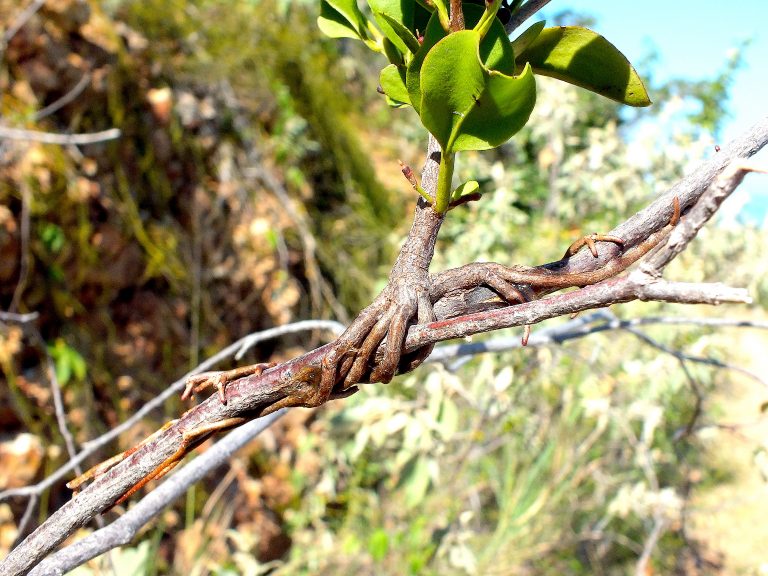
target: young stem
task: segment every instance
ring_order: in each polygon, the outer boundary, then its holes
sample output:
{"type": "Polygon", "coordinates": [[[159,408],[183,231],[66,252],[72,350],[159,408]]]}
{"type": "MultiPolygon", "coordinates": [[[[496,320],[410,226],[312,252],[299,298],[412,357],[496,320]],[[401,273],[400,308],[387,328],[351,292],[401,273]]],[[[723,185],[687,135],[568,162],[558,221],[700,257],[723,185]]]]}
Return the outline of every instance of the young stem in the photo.
{"type": "Polygon", "coordinates": [[[460,31],[465,29],[465,25],[463,11],[462,0],[450,0],[450,31],[455,32],[460,31]]]}
{"type": "Polygon", "coordinates": [[[493,0],[490,2],[486,2],[486,9],[480,20],[474,29],[479,32],[480,36],[484,37],[490,28],[494,21],[501,4],[501,0],[493,0]]]}
{"type": "Polygon", "coordinates": [[[434,207],[435,211],[441,214],[445,213],[448,209],[451,198],[452,190],[452,183],[455,161],[455,154],[443,153],[441,157],[438,176],[437,186],[435,194],[435,203],[434,207]]]}

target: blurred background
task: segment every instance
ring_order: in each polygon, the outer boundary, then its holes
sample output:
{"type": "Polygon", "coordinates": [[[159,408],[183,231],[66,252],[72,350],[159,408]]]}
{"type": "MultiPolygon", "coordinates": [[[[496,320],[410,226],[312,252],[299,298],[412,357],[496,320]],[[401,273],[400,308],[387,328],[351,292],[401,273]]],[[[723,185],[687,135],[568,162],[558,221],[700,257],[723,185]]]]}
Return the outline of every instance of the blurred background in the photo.
{"type": "MultiPolygon", "coordinates": [[[[381,289],[408,226],[415,197],[396,160],[420,167],[427,139],[412,109],[389,110],[376,90],[381,61],[357,43],[325,39],[316,28],[319,1],[129,0],[0,0],[0,127],[82,135],[119,127],[120,138],[93,143],[56,145],[0,137],[0,394],[0,491],[37,482],[68,460],[50,386],[53,379],[62,387],[64,413],[77,446],[111,429],[205,358],[248,333],[310,317],[349,321],[381,289]]],[[[730,208],[668,269],[668,277],[688,281],[721,281],[750,288],[754,305],[716,308],[637,303],[615,307],[592,323],[603,328],[585,338],[425,366],[387,386],[368,386],[351,398],[314,411],[293,410],[216,474],[189,491],[130,545],[104,557],[79,568],[75,574],[766,574],[768,448],[765,335],[755,328],[713,327],[701,323],[714,317],[765,323],[768,298],[765,180],[753,174],[728,203],[730,208]],[[605,319],[678,319],[610,330],[605,319]]],[[[556,259],[583,233],[611,230],[765,113],[763,2],[742,2],[738,12],[697,2],[647,2],[635,13],[624,2],[552,2],[543,13],[549,24],[584,24],[607,36],[638,67],[655,105],[634,111],[568,85],[538,77],[538,102],[530,125],[499,150],[459,155],[458,178],[479,180],[484,198],[450,214],[440,236],[433,271],[481,259],[532,265],[556,259]]],[[[282,361],[328,340],[325,333],[286,336],[253,349],[241,362],[282,361]]],[[[186,408],[175,398],[104,449],[97,461],[130,447],[186,408]]],[[[25,498],[0,501],[0,557],[18,539],[25,498]]],[[[26,533],[71,496],[62,481],[43,493],[26,533]]],[[[483,337],[519,339],[519,330],[483,337]]]]}

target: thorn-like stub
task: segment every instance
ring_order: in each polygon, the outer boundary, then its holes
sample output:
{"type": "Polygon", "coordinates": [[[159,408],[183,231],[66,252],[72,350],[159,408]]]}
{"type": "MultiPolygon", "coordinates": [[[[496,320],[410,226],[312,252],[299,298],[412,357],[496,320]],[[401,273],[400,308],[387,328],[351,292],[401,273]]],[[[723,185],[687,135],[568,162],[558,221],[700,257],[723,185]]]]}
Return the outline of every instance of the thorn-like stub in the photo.
{"type": "Polygon", "coordinates": [[[521,340],[521,344],[523,347],[527,346],[530,337],[531,331],[531,325],[527,324],[525,324],[523,330],[523,334],[521,340]]]}

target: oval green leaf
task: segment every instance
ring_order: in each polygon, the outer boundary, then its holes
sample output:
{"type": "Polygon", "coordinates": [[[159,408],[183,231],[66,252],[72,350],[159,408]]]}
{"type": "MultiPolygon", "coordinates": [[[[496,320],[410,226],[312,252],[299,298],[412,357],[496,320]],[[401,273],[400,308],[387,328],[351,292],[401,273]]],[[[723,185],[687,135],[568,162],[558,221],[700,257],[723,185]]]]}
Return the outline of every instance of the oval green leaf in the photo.
{"type": "Polygon", "coordinates": [[[406,84],[409,94],[410,100],[415,110],[419,113],[420,107],[421,96],[420,83],[420,73],[425,57],[436,43],[446,36],[446,32],[443,29],[437,13],[433,13],[423,34],[421,46],[408,65],[406,76],[406,84]]]}
{"type": "Polygon", "coordinates": [[[436,138],[445,152],[451,153],[462,150],[481,150],[496,147],[507,140],[525,125],[535,104],[535,82],[531,68],[527,64],[520,76],[510,76],[496,70],[488,70],[481,61],[480,35],[475,30],[463,30],[449,35],[435,45],[425,58],[421,71],[421,118],[424,125],[436,138]]]}
{"type": "MultiPolygon", "coordinates": [[[[496,70],[511,75],[515,72],[514,52],[501,22],[497,18],[480,44],[480,56],[483,63],[487,68],[496,70]]],[[[441,24],[437,14],[433,13],[425,31],[420,49],[414,56],[407,68],[406,83],[412,104],[419,113],[421,100],[420,75],[424,60],[431,49],[447,35],[441,24]]],[[[467,27],[471,27],[477,24],[484,12],[482,6],[467,3],[464,7],[464,14],[467,27]]]]}
{"type": "Polygon", "coordinates": [[[405,72],[404,68],[390,64],[381,71],[379,80],[382,88],[386,96],[395,103],[394,106],[401,106],[405,104],[410,104],[409,95],[405,83],[405,72]]]}
{"type": "Polygon", "coordinates": [[[416,7],[415,0],[367,0],[377,23],[386,37],[404,54],[409,51],[414,52],[418,50],[419,44],[412,32],[414,21],[414,15],[416,7]]]}
{"type": "Polygon", "coordinates": [[[364,40],[368,38],[366,31],[367,21],[365,17],[359,9],[356,0],[322,0],[320,14],[317,20],[318,26],[325,35],[334,38],[354,38],[364,40]]]}
{"type": "Polygon", "coordinates": [[[549,76],[581,87],[627,105],[640,107],[651,105],[650,99],[640,77],[624,55],[602,36],[586,28],[571,26],[545,28],[532,43],[521,53],[516,56],[518,65],[529,63],[537,74],[549,76]]]}
{"type": "Polygon", "coordinates": [[[463,196],[477,192],[479,189],[479,183],[474,180],[464,182],[460,185],[453,191],[451,196],[453,200],[457,200],[463,196]]]}
{"type": "Polygon", "coordinates": [[[544,28],[546,23],[545,21],[540,21],[535,23],[528,28],[516,38],[512,42],[513,50],[515,54],[520,54],[527,49],[530,44],[538,37],[544,28]]]}
{"type": "Polygon", "coordinates": [[[419,50],[421,46],[413,33],[400,22],[394,19],[385,13],[375,13],[382,29],[389,39],[404,53],[406,50],[414,54],[419,50]],[[386,23],[386,28],[382,23],[382,21],[386,23]],[[398,41],[393,40],[394,37],[398,41]]]}

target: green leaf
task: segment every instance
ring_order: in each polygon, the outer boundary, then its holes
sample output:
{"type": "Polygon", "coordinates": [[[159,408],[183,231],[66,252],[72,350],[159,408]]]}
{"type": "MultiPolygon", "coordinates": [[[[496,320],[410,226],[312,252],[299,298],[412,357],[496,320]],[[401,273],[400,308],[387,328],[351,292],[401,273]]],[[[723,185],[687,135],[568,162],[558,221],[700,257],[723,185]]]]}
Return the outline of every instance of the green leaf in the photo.
{"type": "Polygon", "coordinates": [[[561,26],[544,29],[525,51],[517,55],[517,64],[530,63],[536,73],[552,77],[579,86],[606,97],[631,106],[649,106],[651,102],[642,81],[630,63],[622,53],[602,36],[586,28],[561,26]]]}
{"type": "MultiPolygon", "coordinates": [[[[492,26],[480,43],[480,53],[481,59],[486,67],[511,75],[515,73],[514,53],[502,24],[498,19],[494,19],[492,26]]],[[[435,12],[429,21],[423,37],[421,47],[409,64],[407,70],[406,81],[411,103],[416,111],[420,113],[421,97],[421,68],[427,55],[434,46],[447,35],[435,12]]],[[[464,6],[465,26],[471,27],[478,23],[484,12],[481,6],[468,4],[464,6]]]]}
{"type": "Polygon", "coordinates": [[[473,29],[479,33],[483,38],[491,26],[496,20],[496,16],[501,5],[501,0],[486,0],[484,12],[480,19],[473,29]]]}
{"type": "Polygon", "coordinates": [[[356,0],[322,0],[320,15],[317,20],[318,26],[323,33],[332,38],[354,38],[364,40],[368,38],[366,31],[367,21],[365,17],[359,9],[356,0]]]}
{"type": "MultiPolygon", "coordinates": [[[[436,138],[445,152],[450,153],[462,150],[481,150],[495,147],[504,142],[526,124],[535,103],[535,82],[531,68],[527,64],[520,76],[509,76],[499,71],[487,69],[481,61],[480,36],[475,30],[464,30],[447,36],[432,48],[425,58],[421,72],[421,118],[424,125],[436,138]]],[[[498,61],[491,50],[486,57],[489,62],[498,61]]],[[[510,62],[499,61],[506,69],[510,62]]]]}
{"type": "Polygon", "coordinates": [[[441,435],[447,440],[451,438],[457,431],[459,427],[459,410],[455,403],[450,398],[446,397],[442,404],[439,420],[441,435]]]}
{"type": "Polygon", "coordinates": [[[415,0],[368,0],[369,5],[379,26],[384,34],[398,49],[401,53],[416,52],[420,46],[412,31],[414,24],[414,16],[416,8],[415,0]]]}
{"type": "Polygon", "coordinates": [[[391,64],[384,68],[381,72],[379,81],[384,92],[387,97],[398,105],[410,104],[409,95],[405,83],[405,69],[391,64]]]}
{"type": "Polygon", "coordinates": [[[75,349],[71,347],[61,338],[57,338],[53,345],[48,345],[48,352],[52,359],[54,364],[54,369],[57,380],[61,386],[67,385],[73,377],[77,380],[83,380],[87,373],[87,365],[85,360],[75,349]]]}
{"type": "Polygon", "coordinates": [[[406,464],[398,486],[404,488],[406,505],[408,508],[412,508],[421,503],[425,496],[430,483],[430,474],[428,462],[424,456],[416,455],[406,464]]]}
{"type": "Polygon", "coordinates": [[[386,530],[379,528],[370,536],[368,543],[368,549],[373,559],[378,562],[382,561],[386,556],[389,549],[389,536],[386,530]]]}
{"type": "Polygon", "coordinates": [[[476,180],[471,180],[463,183],[454,190],[452,194],[452,199],[456,200],[467,194],[471,194],[479,190],[479,184],[476,180]]]}
{"type": "Polygon", "coordinates": [[[412,59],[407,68],[406,81],[410,101],[416,111],[419,112],[421,99],[420,80],[420,74],[423,63],[426,56],[435,44],[445,37],[446,33],[443,29],[435,12],[430,19],[422,37],[421,47],[412,59]]]}
{"type": "Polygon", "coordinates": [[[441,23],[441,27],[447,34],[449,22],[449,6],[445,0],[432,0],[432,3],[436,9],[434,13],[438,18],[438,22],[441,23]]]}
{"type": "Polygon", "coordinates": [[[40,233],[41,240],[48,251],[55,254],[59,252],[64,246],[66,239],[63,229],[59,226],[53,223],[44,223],[41,228],[40,233]]]}
{"type": "Polygon", "coordinates": [[[532,42],[538,37],[545,26],[546,22],[544,20],[533,24],[516,38],[512,42],[513,50],[515,54],[520,54],[525,51],[532,42]]]}
{"type": "Polygon", "coordinates": [[[399,21],[387,14],[382,12],[380,13],[374,13],[381,28],[384,33],[404,54],[406,50],[414,54],[419,50],[421,46],[418,41],[415,35],[399,21]]]}

